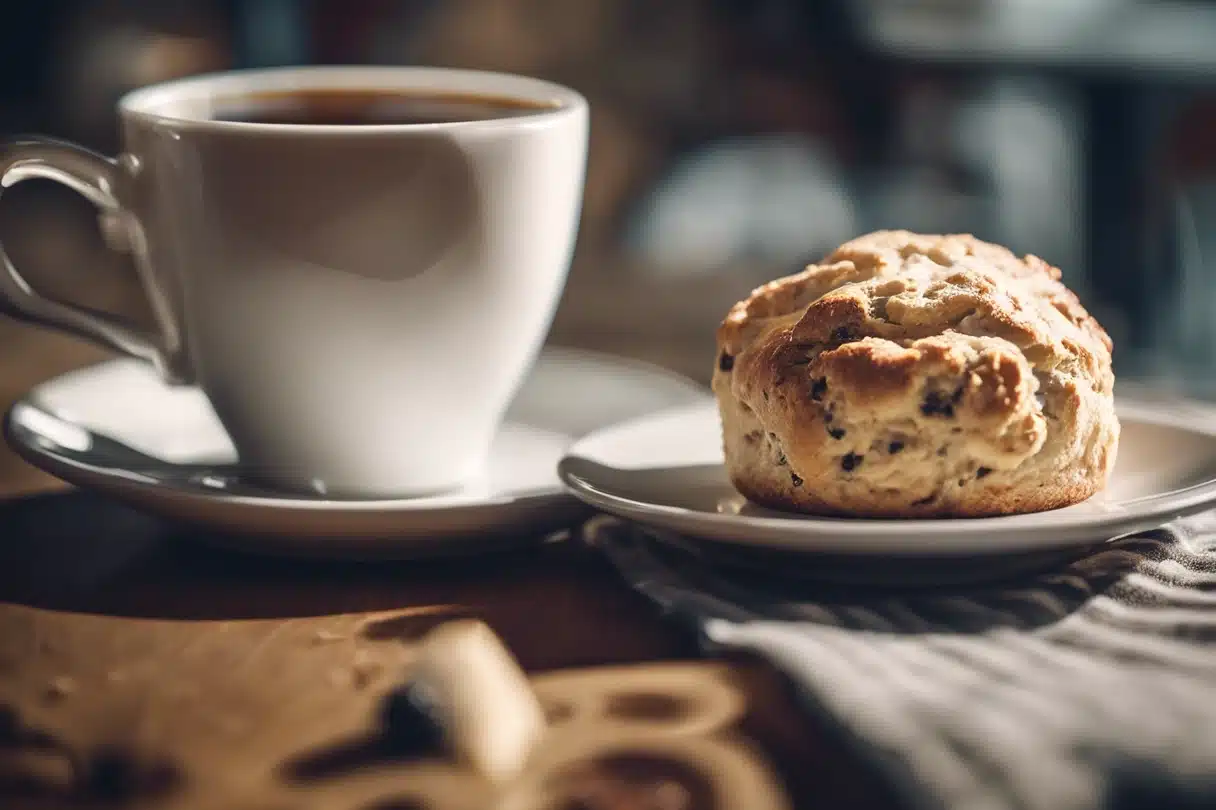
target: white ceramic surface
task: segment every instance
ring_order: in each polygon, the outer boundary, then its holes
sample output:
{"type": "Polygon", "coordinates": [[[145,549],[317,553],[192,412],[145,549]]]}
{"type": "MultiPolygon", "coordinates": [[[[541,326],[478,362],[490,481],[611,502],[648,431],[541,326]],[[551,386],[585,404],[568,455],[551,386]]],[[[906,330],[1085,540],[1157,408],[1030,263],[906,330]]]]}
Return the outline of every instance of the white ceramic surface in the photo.
{"type": "Polygon", "coordinates": [[[1174,518],[1216,506],[1216,410],[1204,405],[1173,400],[1148,403],[1124,400],[1118,404],[1123,430],[1116,472],[1107,490],[1082,504],[1042,513],[993,518],[948,520],[885,520],[823,518],[785,513],[753,505],[732,489],[723,466],[719,417],[714,403],[702,403],[642,417],[589,435],[574,445],[558,467],[563,481],[574,494],[592,506],[656,528],[672,530],[691,537],[756,548],[838,555],[901,555],[906,557],[1027,553],[1083,546],[1164,524],[1174,518]]]}
{"type": "Polygon", "coordinates": [[[196,388],[166,386],[144,362],[120,359],[67,374],[35,388],[9,411],[5,436],[16,451],[33,464],[76,485],[99,491],[155,514],[220,531],[197,534],[200,539],[266,552],[338,556],[409,556],[525,541],[572,523],[588,510],[563,490],[556,476],[556,463],[578,435],[659,409],[708,400],[706,391],[682,377],[642,363],[577,350],[550,348],[542,352],[509,410],[506,424],[496,437],[485,474],[454,491],[441,495],[389,500],[333,500],[318,496],[288,496],[268,492],[241,480],[233,447],[205,396],[196,388]]]}
{"type": "Polygon", "coordinates": [[[143,336],[108,319],[39,297],[6,260],[0,262],[0,307],[17,316],[79,335],[149,361],[169,378],[205,389],[251,475],[280,489],[380,498],[437,491],[466,479],[482,465],[504,413],[543,340],[564,284],[579,217],[587,144],[588,106],[580,94],[549,82],[497,73],[414,67],[304,67],[267,69],[188,78],[132,92],[118,102],[124,153],[114,160],[49,139],[21,139],[0,148],[0,186],[38,177],[63,182],[99,206],[112,242],[133,252],[161,332],[143,336]],[[425,124],[303,125],[213,120],[217,100],[284,91],[345,89],[486,95],[542,106],[516,117],[425,124]]]}

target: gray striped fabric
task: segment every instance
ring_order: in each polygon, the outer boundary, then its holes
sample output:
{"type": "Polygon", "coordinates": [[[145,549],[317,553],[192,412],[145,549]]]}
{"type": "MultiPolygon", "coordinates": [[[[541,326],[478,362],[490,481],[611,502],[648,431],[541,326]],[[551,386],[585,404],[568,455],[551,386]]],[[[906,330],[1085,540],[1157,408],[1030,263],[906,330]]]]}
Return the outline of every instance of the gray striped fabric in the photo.
{"type": "Polygon", "coordinates": [[[627,580],[673,615],[696,624],[710,648],[742,648],[762,655],[801,686],[808,708],[828,715],[891,781],[910,807],[958,810],[1051,810],[1216,808],[1216,517],[1208,513],[1144,535],[1117,540],[1087,558],[1021,582],[967,588],[871,591],[818,585],[732,569],[728,573],[614,518],[596,518],[584,536],[604,551],[627,580]]]}

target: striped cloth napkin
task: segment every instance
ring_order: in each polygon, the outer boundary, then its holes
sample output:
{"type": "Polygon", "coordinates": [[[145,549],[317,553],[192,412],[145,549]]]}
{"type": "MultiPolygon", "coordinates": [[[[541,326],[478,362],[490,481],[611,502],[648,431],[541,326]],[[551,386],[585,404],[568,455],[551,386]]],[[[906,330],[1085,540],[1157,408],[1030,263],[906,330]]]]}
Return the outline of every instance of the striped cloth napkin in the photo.
{"type": "Polygon", "coordinates": [[[827,714],[913,808],[964,810],[1216,809],[1216,515],[1210,513],[1149,533],[1113,541],[1088,557],[1021,581],[965,587],[873,590],[815,584],[776,574],[721,568],[686,544],[675,545],[613,518],[596,518],[585,528],[585,540],[602,550],[629,582],[672,615],[695,625],[710,652],[732,649],[759,653],[798,684],[808,710],[827,714]]]}

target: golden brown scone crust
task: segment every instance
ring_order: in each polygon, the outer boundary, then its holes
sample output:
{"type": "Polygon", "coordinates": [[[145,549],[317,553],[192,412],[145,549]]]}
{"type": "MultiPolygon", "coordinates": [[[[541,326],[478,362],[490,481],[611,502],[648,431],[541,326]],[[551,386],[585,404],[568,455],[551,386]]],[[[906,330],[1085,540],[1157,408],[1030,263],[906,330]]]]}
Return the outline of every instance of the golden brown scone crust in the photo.
{"type": "Polygon", "coordinates": [[[1120,428],[1114,409],[1110,338],[1060,280],[1060,271],[1033,255],[1020,259],[1007,250],[966,235],[925,235],[881,230],[844,244],[819,264],[761,287],[733,307],[718,331],[718,359],[712,383],[722,418],[726,462],[733,484],[745,497],[765,506],[816,514],[879,517],[976,517],[1040,511],[1080,502],[1104,487],[1116,456],[1120,428]]]}

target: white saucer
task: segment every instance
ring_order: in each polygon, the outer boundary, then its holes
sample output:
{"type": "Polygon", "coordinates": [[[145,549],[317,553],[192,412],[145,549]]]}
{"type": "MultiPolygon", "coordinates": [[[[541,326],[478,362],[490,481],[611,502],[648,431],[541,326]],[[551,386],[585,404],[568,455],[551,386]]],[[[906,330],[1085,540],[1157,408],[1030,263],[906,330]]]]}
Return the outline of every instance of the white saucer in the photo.
{"type": "Polygon", "coordinates": [[[761,508],[745,500],[730,486],[723,463],[719,417],[714,403],[701,403],[647,416],[591,434],[575,444],[559,466],[560,476],[572,492],[590,505],[645,525],[740,548],[803,552],[856,559],[862,555],[896,555],[903,559],[1039,553],[1087,546],[1168,523],[1172,519],[1216,506],[1216,408],[1177,400],[1152,402],[1121,400],[1118,406],[1123,430],[1116,470],[1106,491],[1084,503],[1048,512],[995,518],[944,520],[888,520],[816,518],[761,508]]]}
{"type": "Polygon", "coordinates": [[[31,464],[80,487],[94,490],[171,519],[221,530],[221,535],[201,534],[208,540],[264,552],[344,556],[405,556],[468,549],[532,539],[575,522],[587,509],[564,491],[556,475],[556,463],[578,435],[649,412],[707,400],[706,391],[685,378],[645,364],[582,351],[552,348],[542,352],[511,408],[484,475],[458,491],[437,496],[392,500],[339,501],[271,492],[239,480],[234,449],[204,395],[197,388],[167,388],[149,367],[135,360],[117,360],[70,373],[38,386],[13,406],[4,425],[7,442],[31,464]]]}

